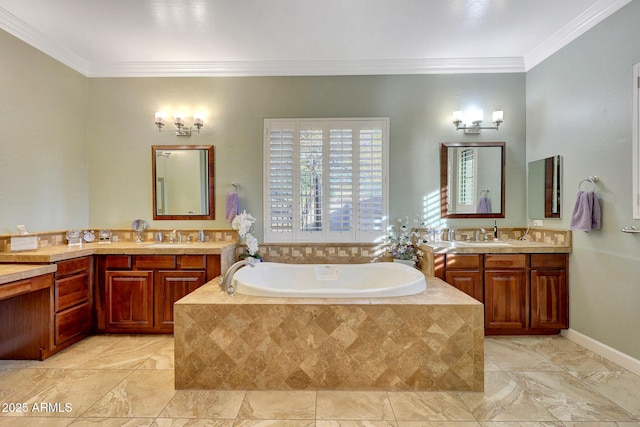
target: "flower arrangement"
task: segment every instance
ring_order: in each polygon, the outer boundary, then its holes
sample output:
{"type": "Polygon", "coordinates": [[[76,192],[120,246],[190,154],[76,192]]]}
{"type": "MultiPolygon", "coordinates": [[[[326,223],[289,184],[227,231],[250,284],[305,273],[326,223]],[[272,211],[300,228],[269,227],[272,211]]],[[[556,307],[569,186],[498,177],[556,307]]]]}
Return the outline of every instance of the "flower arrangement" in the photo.
{"type": "Polygon", "coordinates": [[[389,227],[389,234],[384,238],[389,245],[389,250],[391,254],[395,259],[406,260],[417,262],[423,255],[422,251],[418,249],[417,244],[422,241],[422,236],[415,228],[424,228],[424,224],[420,219],[419,215],[416,214],[416,218],[413,220],[414,228],[409,227],[409,217],[397,218],[395,224],[389,227]]]}
{"type": "Polygon", "coordinates": [[[257,238],[251,233],[252,227],[256,220],[253,216],[244,210],[242,213],[235,216],[232,222],[232,229],[237,230],[240,238],[244,240],[247,247],[243,254],[239,255],[241,259],[252,257],[258,259],[262,259],[258,252],[259,246],[257,238]]]}

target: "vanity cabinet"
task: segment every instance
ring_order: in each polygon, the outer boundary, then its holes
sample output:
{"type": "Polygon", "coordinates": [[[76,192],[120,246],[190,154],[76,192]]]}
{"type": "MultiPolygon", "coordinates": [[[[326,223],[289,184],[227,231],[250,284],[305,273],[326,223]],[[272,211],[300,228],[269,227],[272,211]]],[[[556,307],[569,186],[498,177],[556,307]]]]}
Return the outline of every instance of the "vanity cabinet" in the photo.
{"type": "Polygon", "coordinates": [[[108,255],[97,257],[96,332],[115,333],[173,333],[173,304],[178,300],[210,280],[220,275],[220,255],[108,255]]]}
{"type": "Polygon", "coordinates": [[[489,253],[485,254],[437,254],[434,258],[434,271],[436,276],[485,304],[485,335],[530,334],[554,334],[568,327],[568,254],[563,253],[541,254],[508,254],[489,253]]]}
{"type": "Polygon", "coordinates": [[[57,270],[54,276],[54,298],[53,303],[54,331],[53,336],[54,344],[52,353],[63,349],[89,335],[92,329],[92,291],[93,257],[88,256],[57,262],[57,270]]]}

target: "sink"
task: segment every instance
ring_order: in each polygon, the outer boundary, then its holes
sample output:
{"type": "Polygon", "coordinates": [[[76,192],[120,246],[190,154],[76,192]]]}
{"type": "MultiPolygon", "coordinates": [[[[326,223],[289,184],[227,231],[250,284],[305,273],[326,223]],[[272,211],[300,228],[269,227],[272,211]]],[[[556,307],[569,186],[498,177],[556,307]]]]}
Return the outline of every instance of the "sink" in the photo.
{"type": "Polygon", "coordinates": [[[473,246],[490,247],[495,247],[514,246],[510,243],[505,241],[482,241],[478,242],[474,241],[457,241],[453,243],[456,244],[473,246]]]}
{"type": "Polygon", "coordinates": [[[145,246],[145,247],[150,248],[183,248],[189,246],[189,244],[187,243],[153,243],[155,244],[150,244],[145,246]]]}

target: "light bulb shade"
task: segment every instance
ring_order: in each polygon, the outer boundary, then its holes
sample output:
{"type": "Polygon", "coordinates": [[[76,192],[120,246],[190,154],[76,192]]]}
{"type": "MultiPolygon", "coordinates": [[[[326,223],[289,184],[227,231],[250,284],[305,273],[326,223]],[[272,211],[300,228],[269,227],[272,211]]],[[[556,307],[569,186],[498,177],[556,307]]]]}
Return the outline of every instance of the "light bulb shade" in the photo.
{"type": "Polygon", "coordinates": [[[203,126],[203,117],[201,113],[195,113],[194,116],[194,125],[198,127],[198,128],[203,126]]]}
{"type": "Polygon", "coordinates": [[[476,123],[481,123],[483,120],[483,110],[481,109],[474,109],[469,111],[468,117],[469,115],[469,121],[475,124],[476,123]]]}
{"type": "Polygon", "coordinates": [[[504,114],[503,110],[495,110],[492,115],[492,121],[495,123],[502,123],[504,118],[504,114]]]}
{"type": "Polygon", "coordinates": [[[464,122],[464,118],[463,113],[461,110],[456,110],[458,111],[454,111],[452,117],[454,123],[459,123],[464,122]]]}
{"type": "Polygon", "coordinates": [[[158,124],[164,124],[165,122],[165,113],[163,112],[156,112],[155,115],[155,123],[158,124]]]}
{"type": "Polygon", "coordinates": [[[181,113],[176,113],[174,116],[174,124],[177,125],[184,125],[184,115],[181,113]]]}

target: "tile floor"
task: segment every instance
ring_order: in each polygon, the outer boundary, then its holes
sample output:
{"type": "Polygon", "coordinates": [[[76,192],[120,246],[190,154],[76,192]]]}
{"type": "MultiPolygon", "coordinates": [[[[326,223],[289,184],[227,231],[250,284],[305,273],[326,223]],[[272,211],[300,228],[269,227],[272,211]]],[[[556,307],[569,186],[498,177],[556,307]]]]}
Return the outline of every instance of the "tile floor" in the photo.
{"type": "Polygon", "coordinates": [[[175,391],[173,385],[173,338],[169,336],[93,336],[44,361],[0,361],[0,426],[275,426],[472,426],[640,426],[640,377],[623,369],[562,337],[498,337],[485,339],[485,392],[437,392],[229,391],[175,391]]]}

